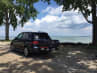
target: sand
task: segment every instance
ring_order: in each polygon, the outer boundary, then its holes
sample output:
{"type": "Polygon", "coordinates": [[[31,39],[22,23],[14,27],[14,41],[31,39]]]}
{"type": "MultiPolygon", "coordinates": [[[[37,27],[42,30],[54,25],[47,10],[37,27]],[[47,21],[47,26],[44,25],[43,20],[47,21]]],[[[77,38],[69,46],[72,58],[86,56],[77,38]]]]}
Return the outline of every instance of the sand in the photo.
{"type": "Polygon", "coordinates": [[[95,56],[97,51],[96,50],[91,48],[92,49],[88,49],[87,46],[69,46],[71,45],[67,46],[60,46],[60,50],[47,55],[35,54],[30,55],[32,56],[27,57],[27,58],[22,55],[24,54],[17,52],[12,52],[9,47],[10,42],[0,42],[0,73],[97,73],[97,58],[95,56]]]}

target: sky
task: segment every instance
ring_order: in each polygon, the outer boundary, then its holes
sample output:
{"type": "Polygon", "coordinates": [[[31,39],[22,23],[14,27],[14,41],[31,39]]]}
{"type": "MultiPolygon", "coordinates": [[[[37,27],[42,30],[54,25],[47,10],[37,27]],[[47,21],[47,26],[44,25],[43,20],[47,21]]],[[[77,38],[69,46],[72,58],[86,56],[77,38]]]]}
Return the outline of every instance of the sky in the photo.
{"type": "MultiPolygon", "coordinates": [[[[62,5],[60,6],[56,4],[53,0],[51,0],[51,4],[49,5],[46,3],[44,3],[40,1],[39,2],[34,4],[34,7],[38,10],[39,14],[38,14],[36,19],[35,20],[31,19],[28,20],[24,25],[24,27],[21,27],[19,24],[15,31],[13,29],[11,25],[10,28],[10,36],[15,36],[19,34],[21,32],[29,32],[27,31],[38,32],[36,31],[46,32],[50,34],[48,35],[55,36],[91,36],[92,34],[92,25],[86,22],[86,21],[82,15],[82,14],[77,11],[78,10],[74,11],[73,10],[69,11],[66,11],[62,12],[62,7],[63,7],[62,5]]],[[[4,26],[0,26],[0,36],[5,36],[5,26],[3,25],[4,26]]],[[[18,16],[18,20],[20,19],[18,16]]]]}

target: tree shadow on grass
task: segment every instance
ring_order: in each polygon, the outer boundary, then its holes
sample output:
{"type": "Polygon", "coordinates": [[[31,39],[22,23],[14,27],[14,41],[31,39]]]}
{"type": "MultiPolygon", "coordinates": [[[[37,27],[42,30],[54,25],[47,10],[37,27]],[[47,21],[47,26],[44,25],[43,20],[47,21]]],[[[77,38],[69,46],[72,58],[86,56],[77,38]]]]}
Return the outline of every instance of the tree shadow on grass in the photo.
{"type": "Polygon", "coordinates": [[[24,56],[23,52],[15,51],[10,51],[13,53],[17,55],[23,56],[21,58],[21,59],[25,57],[25,58],[29,58],[40,59],[45,59],[43,60],[47,59],[50,59],[56,57],[51,53],[46,54],[40,53],[29,53],[31,54],[27,57],[24,56]]]}

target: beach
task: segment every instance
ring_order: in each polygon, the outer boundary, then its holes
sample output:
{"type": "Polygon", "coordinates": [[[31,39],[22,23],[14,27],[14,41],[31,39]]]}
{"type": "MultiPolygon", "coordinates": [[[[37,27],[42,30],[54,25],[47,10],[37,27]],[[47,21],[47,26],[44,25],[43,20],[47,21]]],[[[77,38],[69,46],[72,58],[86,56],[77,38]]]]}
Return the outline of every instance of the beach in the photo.
{"type": "Polygon", "coordinates": [[[27,58],[23,56],[24,55],[18,52],[13,52],[11,51],[9,46],[10,42],[0,42],[0,73],[97,73],[97,58],[95,57],[97,54],[97,50],[92,48],[88,48],[88,46],[86,45],[82,46],[84,45],[67,45],[63,46],[65,45],[60,45],[60,47],[58,51],[55,51],[47,55],[35,54],[30,55],[32,56],[27,57],[27,58]]]}

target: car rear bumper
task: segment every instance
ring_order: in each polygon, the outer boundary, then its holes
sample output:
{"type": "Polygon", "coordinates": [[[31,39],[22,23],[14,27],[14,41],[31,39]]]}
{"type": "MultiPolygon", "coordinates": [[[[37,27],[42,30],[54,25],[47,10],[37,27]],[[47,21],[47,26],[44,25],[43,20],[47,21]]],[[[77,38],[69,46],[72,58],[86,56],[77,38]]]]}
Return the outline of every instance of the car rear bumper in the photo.
{"type": "Polygon", "coordinates": [[[57,47],[47,47],[41,46],[43,47],[34,46],[31,48],[30,49],[31,54],[32,52],[36,52],[36,53],[44,51],[45,52],[49,52],[54,51],[58,49],[57,47]]]}

